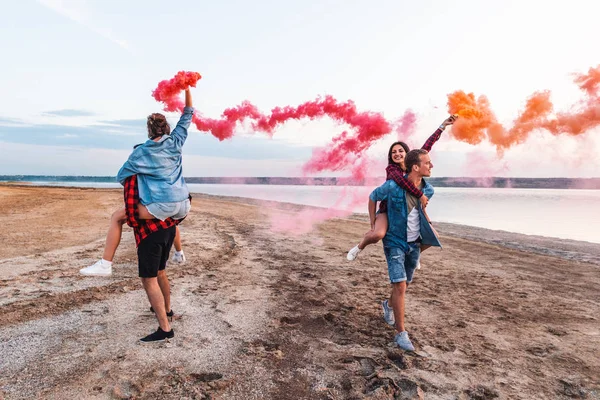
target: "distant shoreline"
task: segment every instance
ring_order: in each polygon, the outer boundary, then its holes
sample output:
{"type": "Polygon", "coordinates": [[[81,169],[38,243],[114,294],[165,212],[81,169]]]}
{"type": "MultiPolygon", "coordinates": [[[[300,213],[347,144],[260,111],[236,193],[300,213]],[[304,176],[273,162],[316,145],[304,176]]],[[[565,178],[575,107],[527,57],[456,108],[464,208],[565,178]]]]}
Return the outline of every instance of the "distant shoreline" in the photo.
{"type": "MultiPolygon", "coordinates": [[[[600,190],[600,178],[516,178],[494,177],[481,178],[461,177],[433,177],[429,179],[431,184],[438,187],[483,188],[520,188],[543,189],[577,189],[600,190]]],[[[310,178],[288,177],[186,177],[186,182],[192,184],[238,184],[261,185],[305,185],[328,186],[376,186],[382,183],[385,179],[384,177],[376,177],[366,178],[358,182],[346,177],[324,177],[310,178]]],[[[80,176],[26,175],[0,175],[0,182],[15,183],[38,182],[82,182],[115,183],[115,177],[109,176],[80,176]]]]}

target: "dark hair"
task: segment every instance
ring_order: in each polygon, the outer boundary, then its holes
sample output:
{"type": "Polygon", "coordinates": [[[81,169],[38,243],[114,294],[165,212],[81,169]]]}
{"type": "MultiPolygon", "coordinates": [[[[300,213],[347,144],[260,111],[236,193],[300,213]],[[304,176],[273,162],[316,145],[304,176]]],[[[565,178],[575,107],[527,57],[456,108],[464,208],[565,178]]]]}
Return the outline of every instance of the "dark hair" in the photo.
{"type": "Polygon", "coordinates": [[[410,150],[407,144],[403,142],[399,141],[395,142],[390,146],[388,153],[388,164],[395,164],[395,163],[392,158],[392,150],[394,146],[399,145],[404,149],[407,154],[410,150]]]}
{"type": "Polygon", "coordinates": [[[428,154],[427,150],[421,149],[416,149],[409,151],[405,157],[404,163],[405,161],[406,172],[409,173],[412,171],[412,167],[416,165],[420,164],[420,156],[423,155],[428,154]]]}
{"type": "Polygon", "coordinates": [[[162,136],[166,134],[170,134],[170,127],[167,121],[165,116],[159,113],[154,113],[149,115],[147,119],[147,123],[148,135],[149,139],[154,139],[162,136]]]}

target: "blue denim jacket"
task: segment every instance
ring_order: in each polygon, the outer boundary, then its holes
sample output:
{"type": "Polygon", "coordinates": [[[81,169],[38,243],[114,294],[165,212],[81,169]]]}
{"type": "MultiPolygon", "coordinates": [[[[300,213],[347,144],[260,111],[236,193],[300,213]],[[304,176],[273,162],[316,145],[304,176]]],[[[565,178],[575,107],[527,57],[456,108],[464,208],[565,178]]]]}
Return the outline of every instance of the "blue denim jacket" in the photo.
{"type": "MultiPolygon", "coordinates": [[[[401,248],[404,252],[408,251],[407,236],[407,219],[408,213],[406,199],[406,192],[392,180],[388,180],[382,185],[374,190],[370,195],[370,199],[374,201],[388,201],[387,213],[388,221],[388,230],[383,240],[384,247],[395,248],[401,248]]],[[[439,240],[423,213],[421,206],[419,201],[417,206],[420,214],[420,231],[422,244],[424,244],[441,247],[439,240]]],[[[429,199],[434,195],[434,188],[428,183],[424,181],[425,184],[422,191],[429,199]]]]}
{"type": "Polygon", "coordinates": [[[122,185],[129,176],[137,174],[138,178],[139,195],[141,204],[177,202],[187,199],[190,194],[182,174],[182,149],[187,137],[194,110],[192,107],[185,107],[178,123],[169,136],[165,135],[157,142],[150,140],[136,147],[118,173],[117,179],[122,185]]]}

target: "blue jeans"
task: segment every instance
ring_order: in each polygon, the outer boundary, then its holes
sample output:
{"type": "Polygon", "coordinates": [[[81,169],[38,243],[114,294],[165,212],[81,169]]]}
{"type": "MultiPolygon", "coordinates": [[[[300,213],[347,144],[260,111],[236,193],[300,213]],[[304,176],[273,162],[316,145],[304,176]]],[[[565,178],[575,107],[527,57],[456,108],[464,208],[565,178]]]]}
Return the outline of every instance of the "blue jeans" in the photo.
{"type": "Polygon", "coordinates": [[[420,255],[420,243],[410,243],[408,251],[406,252],[399,248],[394,248],[384,247],[384,251],[388,267],[388,274],[391,283],[396,283],[404,281],[412,282],[413,275],[419,261],[420,255]]]}

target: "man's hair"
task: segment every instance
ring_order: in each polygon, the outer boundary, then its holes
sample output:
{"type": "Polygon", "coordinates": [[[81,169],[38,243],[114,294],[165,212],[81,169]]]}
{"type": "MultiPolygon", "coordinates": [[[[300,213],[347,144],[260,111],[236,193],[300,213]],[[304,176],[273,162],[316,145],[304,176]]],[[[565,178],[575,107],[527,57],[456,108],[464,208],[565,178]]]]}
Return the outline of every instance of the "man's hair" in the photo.
{"type": "Polygon", "coordinates": [[[405,157],[405,160],[406,172],[409,173],[412,171],[412,167],[415,165],[419,165],[420,163],[420,156],[423,155],[428,154],[427,150],[421,149],[414,149],[410,151],[409,151],[405,157]]]}
{"type": "Polygon", "coordinates": [[[166,134],[170,134],[170,127],[167,121],[165,116],[159,113],[154,113],[148,116],[147,121],[148,135],[149,139],[154,139],[162,136],[166,134]]]}

